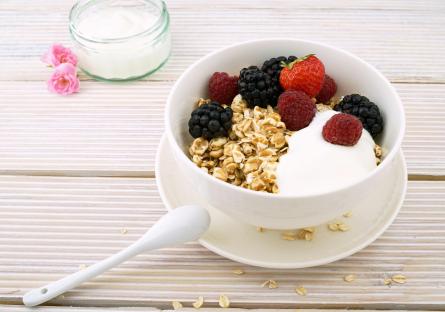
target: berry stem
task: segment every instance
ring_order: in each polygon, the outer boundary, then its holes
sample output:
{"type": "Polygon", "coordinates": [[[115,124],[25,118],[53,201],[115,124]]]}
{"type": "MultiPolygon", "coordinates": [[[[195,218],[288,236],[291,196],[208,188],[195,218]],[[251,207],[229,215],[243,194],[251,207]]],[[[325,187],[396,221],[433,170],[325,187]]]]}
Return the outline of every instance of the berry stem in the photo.
{"type": "Polygon", "coordinates": [[[293,61],[289,63],[287,63],[283,61],[280,64],[280,66],[284,68],[285,67],[289,69],[292,69],[293,65],[297,63],[301,62],[305,60],[311,56],[313,56],[316,54],[309,54],[302,57],[300,57],[293,61]]]}

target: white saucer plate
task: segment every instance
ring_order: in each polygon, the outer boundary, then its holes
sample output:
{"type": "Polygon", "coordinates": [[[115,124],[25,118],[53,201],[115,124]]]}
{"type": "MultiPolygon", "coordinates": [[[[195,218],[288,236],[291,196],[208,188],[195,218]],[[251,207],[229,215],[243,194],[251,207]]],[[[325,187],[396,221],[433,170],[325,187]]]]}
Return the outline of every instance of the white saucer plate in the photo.
{"type": "Polygon", "coordinates": [[[199,204],[207,208],[211,216],[211,224],[209,229],[199,241],[206,248],[222,256],[238,262],[250,265],[268,268],[301,268],[322,265],[344,258],[364,248],[378,238],[389,226],[393,221],[401,207],[406,192],[407,182],[406,164],[401,150],[391,168],[392,181],[388,184],[387,193],[371,201],[365,200],[352,211],[350,217],[346,218],[340,215],[337,220],[343,222],[351,228],[345,232],[334,232],[329,230],[326,224],[316,226],[313,240],[309,241],[302,240],[288,241],[281,239],[281,231],[267,230],[259,233],[254,226],[243,223],[228,216],[215,209],[203,201],[192,185],[188,183],[174,159],[167,139],[164,135],[160,143],[156,160],[156,178],[161,198],[168,210],[187,204],[199,204]]]}

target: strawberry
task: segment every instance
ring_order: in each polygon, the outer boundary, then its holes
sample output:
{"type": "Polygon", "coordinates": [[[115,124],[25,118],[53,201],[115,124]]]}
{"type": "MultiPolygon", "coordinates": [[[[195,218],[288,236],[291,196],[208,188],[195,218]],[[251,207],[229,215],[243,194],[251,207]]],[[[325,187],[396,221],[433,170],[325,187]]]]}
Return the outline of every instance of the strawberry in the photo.
{"type": "Polygon", "coordinates": [[[323,63],[313,54],[308,55],[300,58],[288,64],[282,63],[283,68],[280,74],[280,84],[284,90],[298,90],[304,92],[311,97],[315,97],[320,91],[324,81],[325,71],[323,63]]]}

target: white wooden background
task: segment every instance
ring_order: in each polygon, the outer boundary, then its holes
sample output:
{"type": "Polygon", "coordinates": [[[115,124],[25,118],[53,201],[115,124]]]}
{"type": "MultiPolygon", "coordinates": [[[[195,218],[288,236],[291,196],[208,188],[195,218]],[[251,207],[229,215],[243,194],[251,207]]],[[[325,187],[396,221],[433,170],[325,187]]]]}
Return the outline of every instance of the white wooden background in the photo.
{"type": "MultiPolygon", "coordinates": [[[[345,1],[313,0],[309,1],[181,0],[167,1],[171,15],[174,47],[171,59],[162,71],[143,81],[125,84],[106,84],[82,77],[81,92],[74,96],[62,97],[48,93],[44,84],[51,71],[38,61],[41,54],[53,42],[69,43],[67,16],[73,0],[0,0],[0,305],[0,311],[26,311],[19,307],[6,306],[20,304],[21,295],[29,289],[59,278],[114,253],[136,239],[164,212],[154,181],[154,156],[163,128],[163,109],[168,92],[174,81],[188,65],[210,51],[235,42],[264,37],[289,37],[323,41],[349,50],[376,66],[393,82],[403,100],[407,116],[407,132],[403,147],[407,159],[410,178],[408,194],[400,214],[395,222],[383,236],[368,248],[344,260],[316,268],[296,270],[272,270],[243,266],[215,255],[195,243],[142,255],[50,303],[57,305],[170,308],[171,300],[180,300],[188,307],[200,294],[206,298],[206,307],[216,307],[219,294],[228,294],[234,308],[292,308],[445,309],[445,102],[445,0],[392,1],[384,0],[345,1]],[[390,287],[383,285],[383,278],[394,273],[407,275],[408,283],[390,287]],[[259,284],[268,279],[275,279],[281,284],[278,289],[262,289],[259,284]],[[304,297],[296,295],[292,289],[298,284],[304,285],[309,293],[304,297]],[[358,276],[354,283],[345,283],[341,277],[352,272],[358,276]],[[246,275],[235,276],[230,271],[242,267],[246,275]]],[[[61,311],[47,307],[41,311],[61,311]]]]}

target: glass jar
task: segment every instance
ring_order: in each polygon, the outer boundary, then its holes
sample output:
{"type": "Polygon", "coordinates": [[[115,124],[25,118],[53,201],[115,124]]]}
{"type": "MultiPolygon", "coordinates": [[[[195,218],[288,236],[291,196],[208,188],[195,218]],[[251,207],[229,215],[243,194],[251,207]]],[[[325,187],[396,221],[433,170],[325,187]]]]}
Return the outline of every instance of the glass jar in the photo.
{"type": "Polygon", "coordinates": [[[75,50],[79,60],[79,67],[90,76],[97,79],[111,81],[122,81],[139,79],[155,72],[166,62],[170,54],[171,46],[169,13],[163,0],[81,0],[75,4],[71,10],[69,27],[75,50]]]}

